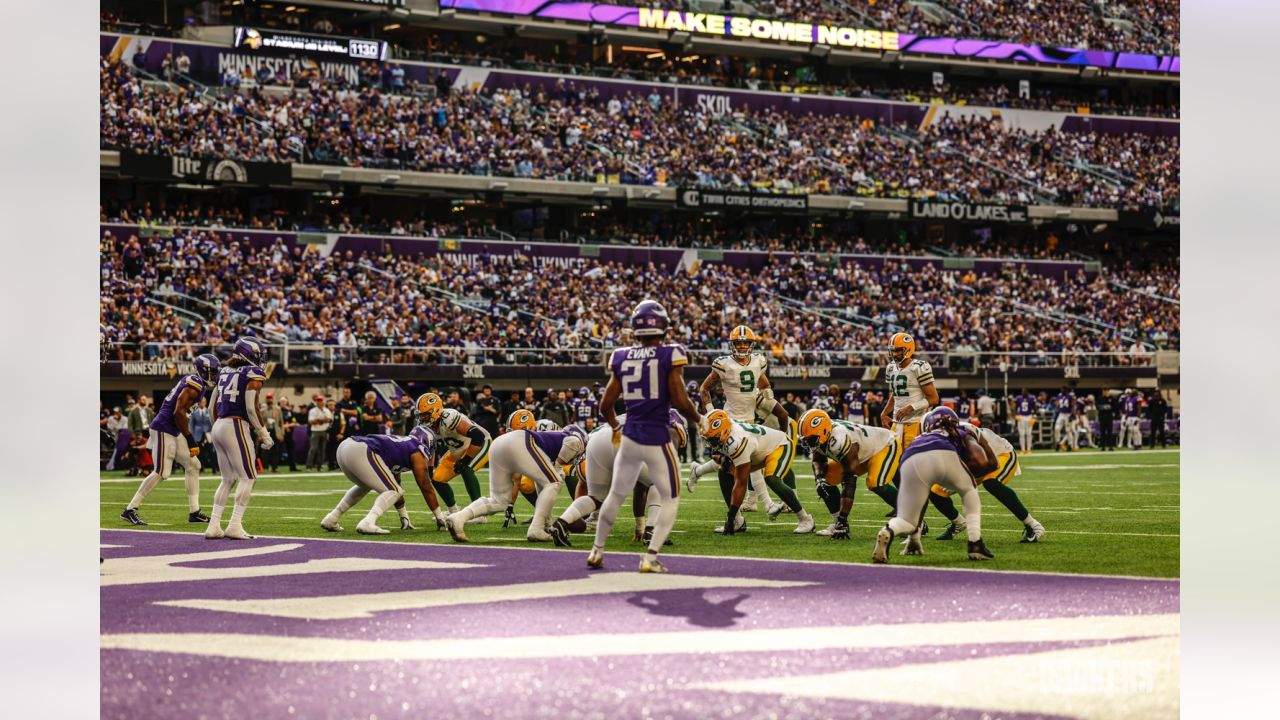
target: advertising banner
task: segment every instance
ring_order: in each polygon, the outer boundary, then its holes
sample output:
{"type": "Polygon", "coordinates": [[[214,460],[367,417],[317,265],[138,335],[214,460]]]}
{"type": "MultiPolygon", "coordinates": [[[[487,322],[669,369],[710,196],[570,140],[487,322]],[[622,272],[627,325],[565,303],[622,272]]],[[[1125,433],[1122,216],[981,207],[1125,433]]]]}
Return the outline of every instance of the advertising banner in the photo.
{"type": "Polygon", "coordinates": [[[284,163],[215,159],[140,154],[130,150],[120,152],[120,168],[122,173],[133,177],[190,182],[232,183],[257,185],[288,184],[292,182],[291,165],[284,163]]]}
{"type": "Polygon", "coordinates": [[[1028,222],[1027,207],[1019,205],[979,204],[945,201],[926,201],[910,200],[910,218],[917,219],[1010,224],[1028,222]]]}
{"type": "Polygon", "coordinates": [[[388,44],[383,41],[365,39],[307,35],[264,29],[244,27],[234,27],[233,47],[256,51],[299,52],[320,56],[343,57],[355,60],[365,60],[386,61],[388,56],[388,44]]]}
{"type": "Polygon", "coordinates": [[[803,213],[808,211],[808,195],[800,194],[774,194],[740,191],[688,188],[682,188],[677,190],[677,208],[705,211],[715,211],[722,210],[744,212],[796,212],[803,213]]]}

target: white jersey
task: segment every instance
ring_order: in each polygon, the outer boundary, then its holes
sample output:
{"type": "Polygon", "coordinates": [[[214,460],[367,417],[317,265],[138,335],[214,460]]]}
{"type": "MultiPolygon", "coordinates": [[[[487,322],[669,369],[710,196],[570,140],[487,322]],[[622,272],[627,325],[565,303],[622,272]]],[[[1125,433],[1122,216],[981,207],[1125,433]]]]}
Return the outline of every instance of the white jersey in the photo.
{"type": "Polygon", "coordinates": [[[466,421],[473,427],[478,428],[488,436],[486,431],[457,410],[445,409],[441,415],[436,433],[438,439],[449,448],[449,452],[457,459],[462,457],[463,453],[469,448],[472,442],[468,434],[458,432],[458,428],[462,421],[466,421]]]}
{"type": "Polygon", "coordinates": [[[726,455],[734,466],[748,464],[752,467],[763,466],[768,457],[780,448],[790,445],[791,441],[784,432],[752,423],[734,421],[726,446],[726,455]]]}
{"type": "Polygon", "coordinates": [[[968,423],[963,422],[959,425],[977,432],[986,439],[991,448],[996,455],[1009,454],[1013,453],[1014,449],[1011,443],[1006,439],[987,427],[978,428],[968,423]]]}
{"type": "MultiPolygon", "coordinates": [[[[922,387],[934,382],[931,366],[922,359],[913,359],[900,369],[892,360],[886,367],[886,378],[893,403],[891,415],[896,416],[898,409],[926,400],[922,387]]],[[[928,407],[914,411],[903,423],[919,421],[928,410],[928,407]]]]}
{"type": "Polygon", "coordinates": [[[767,372],[768,362],[761,353],[753,352],[745,362],[740,362],[731,355],[721,356],[712,363],[712,370],[718,374],[725,399],[724,410],[733,420],[751,422],[755,420],[756,403],[759,397],[759,379],[767,372]]]}
{"type": "Polygon", "coordinates": [[[896,434],[892,430],[840,420],[833,420],[831,435],[826,443],[817,448],[822,454],[834,460],[843,461],[856,442],[858,446],[857,464],[865,463],[896,440],[896,434]]]}

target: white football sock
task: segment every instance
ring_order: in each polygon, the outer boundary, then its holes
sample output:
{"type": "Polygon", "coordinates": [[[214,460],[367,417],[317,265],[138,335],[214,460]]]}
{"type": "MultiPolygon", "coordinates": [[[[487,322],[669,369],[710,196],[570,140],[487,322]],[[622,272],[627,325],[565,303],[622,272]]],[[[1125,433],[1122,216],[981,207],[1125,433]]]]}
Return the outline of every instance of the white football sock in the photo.
{"type": "Polygon", "coordinates": [[[371,509],[366,516],[360,523],[360,525],[376,525],[378,519],[400,499],[400,493],[390,491],[379,493],[371,509]]]}
{"type": "Polygon", "coordinates": [[[137,509],[140,505],[143,499],[152,492],[162,479],[159,473],[153,472],[144,479],[127,507],[130,509],[137,509]]]}
{"type": "Polygon", "coordinates": [[[228,500],[230,495],[231,489],[234,482],[223,476],[215,493],[214,501],[210,513],[210,527],[219,525],[228,500]]]}
{"type": "Polygon", "coordinates": [[[333,512],[335,518],[340,517],[348,511],[352,507],[360,502],[371,490],[363,485],[353,485],[339,502],[333,512]]]}
{"type": "Polygon", "coordinates": [[[188,500],[189,512],[193,513],[199,510],[199,486],[201,465],[197,459],[192,458],[192,462],[186,467],[184,474],[184,482],[188,500]]]}
{"type": "Polygon", "coordinates": [[[555,482],[547,485],[538,493],[531,525],[531,529],[541,529],[545,527],[558,497],[560,490],[563,486],[563,482],[555,482]]]}
{"type": "Polygon", "coordinates": [[[656,516],[654,516],[654,531],[648,549],[649,553],[655,555],[661,550],[675,524],[679,501],[679,497],[674,497],[658,507],[656,516]]]}
{"type": "Polygon", "coordinates": [[[567,524],[572,524],[584,518],[595,510],[595,502],[589,495],[587,495],[577,498],[569,505],[559,518],[567,524]]]}
{"type": "Polygon", "coordinates": [[[240,481],[237,491],[231,517],[228,524],[230,526],[238,526],[242,525],[243,516],[248,506],[251,497],[252,489],[256,481],[254,478],[248,478],[240,481]]]}
{"type": "Polygon", "coordinates": [[[981,500],[979,494],[975,489],[962,494],[962,503],[966,524],[967,537],[970,542],[975,542],[981,538],[981,500]]]}
{"type": "Polygon", "coordinates": [[[701,477],[716,471],[720,464],[713,460],[709,460],[696,466],[696,471],[700,478],[701,477]]]}

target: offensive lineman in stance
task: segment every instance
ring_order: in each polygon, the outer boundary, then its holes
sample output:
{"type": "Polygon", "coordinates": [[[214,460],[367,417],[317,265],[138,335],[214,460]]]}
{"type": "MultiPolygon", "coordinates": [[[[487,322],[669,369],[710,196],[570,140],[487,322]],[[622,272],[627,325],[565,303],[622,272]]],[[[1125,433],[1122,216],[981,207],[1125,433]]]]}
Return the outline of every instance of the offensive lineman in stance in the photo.
{"type": "Polygon", "coordinates": [[[866,473],[868,489],[892,507],[896,504],[898,493],[890,481],[898,472],[901,451],[896,435],[888,429],[832,419],[826,411],[812,408],[802,416],[800,424],[800,442],[812,452],[815,458],[824,458],[825,473],[816,477],[818,492],[831,509],[833,494],[839,498],[832,524],[819,534],[838,540],[849,540],[848,514],[851,510],[859,474],[866,473]]]}
{"type": "Polygon", "coordinates": [[[932,484],[937,484],[960,495],[967,523],[968,555],[971,560],[986,560],[994,558],[981,539],[981,502],[974,477],[985,477],[998,467],[997,456],[984,438],[973,430],[960,427],[959,417],[948,407],[937,407],[927,413],[921,423],[922,433],[904,450],[900,470],[901,483],[899,490],[898,513],[878,532],[872,558],[874,563],[887,563],[889,546],[895,536],[909,536],[903,555],[923,555],[918,530],[932,484]]]}
{"type": "Polygon", "coordinates": [[[604,418],[610,430],[622,433],[614,462],[612,487],[600,510],[595,540],[587,559],[588,568],[603,568],[603,549],[621,506],[632,495],[642,467],[646,469],[660,497],[661,508],[648,549],[639,566],[641,573],[664,573],[668,571],[657,557],[675,522],[679,499],[680,467],[671,446],[670,411],[673,406],[687,419],[700,423],[702,419],[686,394],[682,369],[688,362],[683,345],[663,343],[670,323],[668,312],[655,300],[644,300],[633,309],[630,323],[637,345],[615,349],[609,361],[610,377],[601,402],[604,418]],[[620,397],[625,401],[626,423],[620,427],[614,405],[620,397]]]}
{"type": "Polygon", "coordinates": [[[202,354],[194,359],[195,374],[183,376],[163,401],[159,410],[150,424],[151,434],[149,445],[154,457],[154,470],[145,479],[120,517],[135,525],[147,525],[137,514],[137,508],[159,483],[169,478],[175,461],[184,468],[184,480],[189,502],[188,523],[207,523],[210,519],[199,512],[199,480],[201,465],[197,457],[199,449],[189,430],[188,423],[189,412],[217,380],[219,364],[217,357],[211,354],[202,354]]]}
{"type": "Polygon", "coordinates": [[[258,403],[258,395],[266,375],[260,366],[264,351],[261,341],[252,337],[243,337],[235,343],[234,354],[221,369],[210,406],[213,421],[211,436],[218,459],[221,481],[215,494],[205,538],[253,539],[244,530],[242,522],[256,479],[256,448],[249,435],[250,426],[263,449],[270,449],[275,443],[263,423],[258,403]],[[238,484],[232,514],[224,532],[221,520],[232,487],[238,484]]]}

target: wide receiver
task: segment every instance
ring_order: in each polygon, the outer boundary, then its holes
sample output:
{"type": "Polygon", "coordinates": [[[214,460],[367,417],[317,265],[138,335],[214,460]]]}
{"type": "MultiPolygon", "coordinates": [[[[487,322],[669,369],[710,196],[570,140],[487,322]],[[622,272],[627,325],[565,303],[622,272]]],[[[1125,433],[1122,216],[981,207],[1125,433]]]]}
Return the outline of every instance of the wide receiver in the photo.
{"type": "MultiPolygon", "coordinates": [[[[761,391],[771,387],[766,375],[768,364],[764,355],[756,351],[758,336],[747,326],[739,325],[730,332],[731,354],[719,357],[712,363],[712,370],[699,387],[699,394],[703,400],[702,413],[710,413],[714,408],[711,402],[712,392],[718,384],[724,395],[724,410],[731,419],[742,422],[754,422],[761,391]]],[[[759,472],[751,475],[751,491],[741,511],[754,513],[760,505],[774,516],[780,511],[770,497],[763,477],[759,472]]],[[[785,427],[788,420],[779,403],[773,413],[781,413],[780,423],[785,427]]],[[[722,471],[722,482],[732,482],[732,474],[726,466],[722,471]]],[[[695,468],[695,475],[705,471],[701,468],[695,468]]]]}
{"type": "MultiPolygon", "coordinates": [[[[795,444],[787,433],[772,428],[732,420],[724,410],[715,410],[705,417],[700,432],[713,452],[722,455],[733,470],[733,485],[721,484],[728,507],[728,514],[722,532],[728,536],[746,530],[745,518],[739,513],[747,488],[750,473],[761,472],[771,487],[788,501],[800,520],[794,532],[801,535],[814,530],[814,519],[801,507],[793,491],[786,487],[782,479],[790,470],[795,454],[795,444]]],[[[689,490],[693,491],[695,481],[691,478],[689,490]]]]}
{"type": "Polygon", "coordinates": [[[668,570],[658,559],[658,554],[675,523],[679,500],[680,467],[671,446],[670,411],[673,407],[689,420],[700,423],[702,418],[687,396],[683,376],[683,368],[688,362],[683,345],[663,343],[670,323],[668,313],[658,301],[646,300],[639,303],[632,312],[630,326],[637,345],[615,349],[609,360],[610,377],[601,401],[602,413],[610,431],[621,434],[613,469],[611,489],[600,509],[594,544],[587,558],[588,568],[603,568],[603,549],[621,506],[632,494],[642,468],[646,470],[659,494],[661,507],[647,552],[638,566],[641,573],[664,573],[668,570]],[[620,425],[615,406],[620,397],[625,402],[626,424],[620,425]]]}

